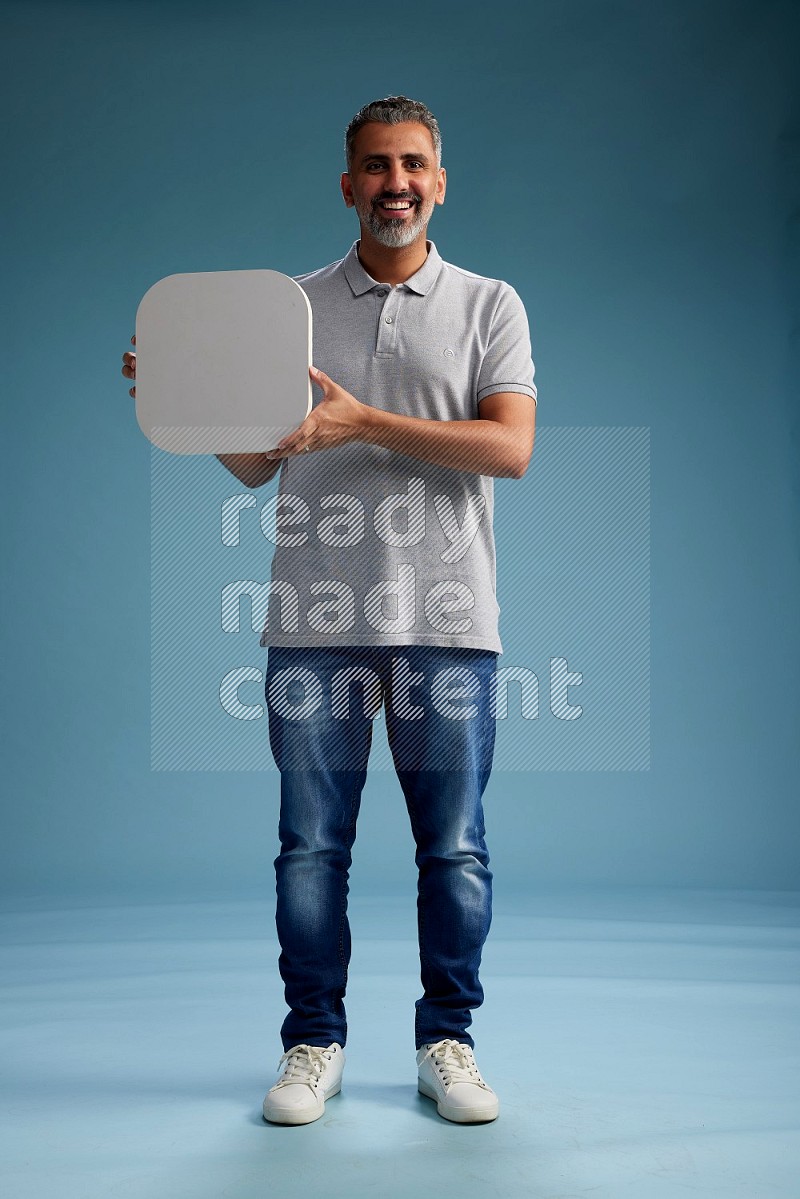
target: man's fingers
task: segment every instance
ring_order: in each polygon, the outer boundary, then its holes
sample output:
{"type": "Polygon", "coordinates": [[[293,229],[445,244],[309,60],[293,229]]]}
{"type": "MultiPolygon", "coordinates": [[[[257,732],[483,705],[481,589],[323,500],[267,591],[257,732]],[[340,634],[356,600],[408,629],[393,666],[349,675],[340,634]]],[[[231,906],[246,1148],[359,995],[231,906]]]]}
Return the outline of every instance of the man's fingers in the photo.
{"type": "MultiPolygon", "coordinates": [[[[126,379],[136,379],[136,354],[132,352],[126,352],[122,354],[123,365],[120,371],[126,379]]],[[[135,387],[129,389],[129,395],[135,399],[136,393],[135,387]]],[[[131,340],[135,345],[135,334],[131,340]]]]}
{"type": "MultiPolygon", "coordinates": [[[[132,352],[125,352],[122,357],[123,361],[122,374],[127,379],[135,379],[136,375],[136,354],[132,352]]],[[[136,393],[135,386],[129,389],[129,395],[135,399],[136,393]]],[[[131,336],[131,344],[136,345],[136,335],[131,336]]]]}
{"type": "Polygon", "coordinates": [[[277,447],[273,450],[266,452],[267,458],[278,457],[295,454],[301,452],[305,452],[305,447],[313,437],[316,431],[316,425],[314,429],[305,429],[301,426],[298,430],[287,439],[279,443],[277,447]]]}
{"type": "Polygon", "coordinates": [[[295,442],[288,443],[281,443],[273,450],[267,452],[267,457],[273,456],[280,456],[295,453],[299,443],[295,442]]]}

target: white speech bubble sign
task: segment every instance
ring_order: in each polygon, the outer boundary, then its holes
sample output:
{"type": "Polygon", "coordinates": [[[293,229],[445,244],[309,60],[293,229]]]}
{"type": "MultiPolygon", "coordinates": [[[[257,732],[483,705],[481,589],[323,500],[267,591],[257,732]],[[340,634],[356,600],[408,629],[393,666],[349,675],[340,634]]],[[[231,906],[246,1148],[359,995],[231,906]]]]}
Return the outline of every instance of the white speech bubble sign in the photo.
{"type": "Polygon", "coordinates": [[[136,414],[139,425],[152,444],[178,454],[210,454],[260,452],[275,448],[280,440],[299,426],[313,406],[309,372],[312,350],[312,311],[307,295],[292,278],[271,269],[174,274],[157,281],[143,296],[136,313],[136,414]]]}

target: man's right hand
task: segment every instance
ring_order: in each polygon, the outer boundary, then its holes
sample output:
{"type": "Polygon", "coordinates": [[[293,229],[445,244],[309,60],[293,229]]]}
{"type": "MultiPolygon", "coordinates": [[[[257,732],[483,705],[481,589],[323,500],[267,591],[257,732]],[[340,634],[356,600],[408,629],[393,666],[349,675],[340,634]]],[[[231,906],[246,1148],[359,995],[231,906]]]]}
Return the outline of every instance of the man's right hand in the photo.
{"type": "MultiPolygon", "coordinates": [[[[136,354],[132,352],[125,352],[122,357],[123,362],[122,373],[126,379],[135,379],[136,375],[136,354]]],[[[135,398],[136,392],[135,386],[129,389],[129,393],[131,397],[135,398]]],[[[136,338],[134,333],[131,339],[132,344],[136,345],[136,338]]]]}

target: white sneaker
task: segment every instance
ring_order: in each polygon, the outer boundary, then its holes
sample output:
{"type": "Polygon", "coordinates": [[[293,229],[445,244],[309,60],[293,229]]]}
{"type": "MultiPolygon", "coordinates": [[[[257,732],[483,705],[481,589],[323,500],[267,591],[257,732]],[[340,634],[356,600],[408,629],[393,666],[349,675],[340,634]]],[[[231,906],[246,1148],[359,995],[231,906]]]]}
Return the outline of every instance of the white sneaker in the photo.
{"type": "Polygon", "coordinates": [[[449,1039],[445,1039],[438,1042],[425,1044],[417,1051],[418,1079],[418,1092],[436,1101],[439,1114],[452,1122],[467,1123],[490,1121],[498,1117],[499,1109],[499,1098],[483,1079],[477,1067],[471,1046],[449,1039]]]}
{"type": "Polygon", "coordinates": [[[340,1092],[342,1075],[345,1058],[341,1045],[334,1043],[327,1047],[299,1044],[284,1052],[277,1067],[286,1062],[283,1073],[278,1081],[268,1092],[263,1102],[263,1115],[268,1121],[289,1125],[305,1124],[320,1118],[324,1112],[326,1099],[340,1092]]]}

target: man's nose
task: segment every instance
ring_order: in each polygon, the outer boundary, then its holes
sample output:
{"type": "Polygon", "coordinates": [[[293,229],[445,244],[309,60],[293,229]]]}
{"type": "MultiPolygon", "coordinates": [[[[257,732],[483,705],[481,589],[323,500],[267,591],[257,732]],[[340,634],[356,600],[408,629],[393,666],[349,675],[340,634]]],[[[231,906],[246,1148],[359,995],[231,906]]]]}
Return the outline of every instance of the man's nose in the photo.
{"type": "Polygon", "coordinates": [[[393,193],[407,192],[409,189],[409,184],[408,177],[402,165],[398,165],[390,167],[386,184],[387,190],[393,193]]]}

